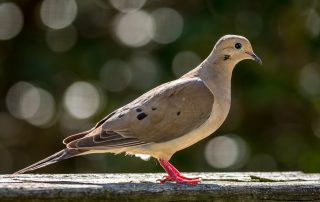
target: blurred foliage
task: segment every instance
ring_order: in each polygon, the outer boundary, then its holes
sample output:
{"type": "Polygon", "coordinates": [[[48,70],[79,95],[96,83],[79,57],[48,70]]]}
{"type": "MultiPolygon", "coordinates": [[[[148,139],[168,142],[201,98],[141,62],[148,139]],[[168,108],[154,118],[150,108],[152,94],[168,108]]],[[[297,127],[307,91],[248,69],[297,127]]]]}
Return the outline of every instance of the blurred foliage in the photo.
{"type": "MultiPolygon", "coordinates": [[[[240,2],[227,0],[169,1],[159,1],[147,0],[141,9],[147,14],[164,7],[173,9],[182,16],[183,26],[181,34],[170,43],[158,43],[152,40],[141,46],[133,47],[122,42],[115,34],[117,16],[123,15],[106,0],[77,1],[77,14],[71,26],[73,31],[65,38],[49,42],[48,32],[56,32],[41,21],[40,11],[43,1],[19,0],[13,2],[21,9],[23,16],[23,26],[19,34],[10,40],[0,40],[0,163],[0,173],[10,173],[45,157],[63,148],[61,141],[66,136],[79,131],[91,128],[94,124],[110,112],[150,89],[164,82],[176,78],[172,69],[172,63],[176,55],[183,51],[191,51],[203,59],[209,54],[216,41],[225,34],[237,34],[245,36],[250,40],[255,51],[263,60],[262,67],[250,61],[241,62],[234,71],[232,85],[232,105],[230,113],[224,125],[213,135],[173,156],[172,163],[183,171],[276,171],[298,170],[309,172],[320,172],[320,42],[319,38],[320,24],[320,6],[318,1],[300,0],[291,1],[265,0],[261,1],[247,0],[240,2]],[[8,92],[18,81],[23,81],[45,90],[51,94],[56,105],[53,120],[45,126],[37,126],[25,120],[12,116],[6,103],[8,92]],[[205,149],[208,142],[216,135],[234,134],[246,143],[246,157],[240,165],[218,169],[210,166],[205,157],[205,149]],[[65,93],[69,86],[78,81],[88,82],[97,89],[102,101],[94,114],[88,118],[80,119],[68,115],[63,103],[65,93]],[[129,82],[121,90],[113,91],[104,87],[105,77],[101,73],[101,69],[115,59],[124,62],[132,72],[130,76],[135,83],[129,82]],[[135,67],[151,63],[156,67],[149,73],[148,67],[135,67]],[[74,44],[61,51],[70,40],[75,40],[74,44]],[[140,77],[134,74],[138,71],[142,71],[140,77]],[[59,52],[53,50],[56,45],[59,52]]],[[[154,159],[147,162],[123,155],[101,154],[73,158],[37,171],[42,172],[66,173],[75,172],[153,172],[162,170],[154,159]]],[[[125,81],[126,76],[114,80],[120,84],[125,81]]],[[[5,19],[0,19],[0,24],[6,23],[5,19]]],[[[191,68],[186,66],[181,68],[185,68],[184,73],[191,68]]]]}

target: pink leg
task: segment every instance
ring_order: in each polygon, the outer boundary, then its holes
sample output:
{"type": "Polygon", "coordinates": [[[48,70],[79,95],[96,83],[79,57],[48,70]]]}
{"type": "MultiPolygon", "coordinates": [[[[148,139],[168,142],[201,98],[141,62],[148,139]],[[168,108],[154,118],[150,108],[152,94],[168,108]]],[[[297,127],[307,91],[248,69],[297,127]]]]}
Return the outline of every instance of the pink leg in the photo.
{"type": "Polygon", "coordinates": [[[187,180],[196,180],[194,179],[199,180],[199,177],[193,178],[189,178],[184,176],[171,164],[167,161],[165,163],[170,167],[173,172],[181,178],[187,180]]]}
{"type": "Polygon", "coordinates": [[[158,160],[160,164],[168,174],[168,176],[165,176],[164,179],[160,180],[160,183],[164,183],[167,181],[175,181],[176,183],[187,184],[196,184],[200,183],[200,179],[198,178],[189,178],[184,176],[171,164],[167,161],[160,159],[158,159],[158,160]]]}

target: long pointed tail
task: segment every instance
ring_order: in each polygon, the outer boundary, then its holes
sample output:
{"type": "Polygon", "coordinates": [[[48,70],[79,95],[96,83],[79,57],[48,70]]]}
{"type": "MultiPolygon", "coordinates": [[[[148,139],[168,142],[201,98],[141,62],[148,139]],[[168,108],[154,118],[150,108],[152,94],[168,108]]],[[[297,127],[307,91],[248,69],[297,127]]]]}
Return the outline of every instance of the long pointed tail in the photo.
{"type": "Polygon", "coordinates": [[[81,154],[85,152],[82,150],[72,149],[66,148],[44,159],[29,166],[14,173],[15,174],[21,174],[30,171],[47,166],[48,165],[61,161],[75,156],[81,155],[81,154]]]}

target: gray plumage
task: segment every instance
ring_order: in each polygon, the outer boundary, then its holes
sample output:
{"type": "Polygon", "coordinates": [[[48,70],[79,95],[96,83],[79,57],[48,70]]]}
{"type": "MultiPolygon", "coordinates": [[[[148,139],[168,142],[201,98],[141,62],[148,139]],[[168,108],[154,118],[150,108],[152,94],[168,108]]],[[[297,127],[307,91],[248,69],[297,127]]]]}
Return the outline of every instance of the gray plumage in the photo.
{"type": "MultiPolygon", "coordinates": [[[[161,85],[153,89],[139,97],[135,100],[111,113],[99,122],[90,130],[67,137],[63,142],[67,146],[65,149],[43,160],[17,172],[21,173],[39,168],[73,156],[95,153],[102,153],[106,152],[115,153],[125,153],[138,155],[142,154],[151,156],[160,160],[161,164],[167,168],[169,160],[174,153],[191,145],[210,135],[219,128],[226,118],[230,108],[231,98],[231,80],[232,72],[236,64],[242,60],[247,59],[252,59],[261,63],[261,61],[253,52],[250,42],[245,37],[234,35],[226,35],[219,40],[207,58],[198,66],[178,79],[161,85]]],[[[182,181],[171,174],[171,180],[182,181]]]]}
{"type": "Polygon", "coordinates": [[[110,148],[126,146],[134,146],[143,144],[165,142],[177,138],[198,127],[206,121],[210,115],[213,101],[213,96],[211,92],[199,78],[194,77],[177,80],[162,85],[146,93],[137,99],[114,112],[100,123],[89,133],[85,136],[67,143],[68,148],[96,149],[100,148],[104,150],[110,148]],[[203,104],[198,105],[199,101],[203,104]],[[141,114],[145,115],[139,118],[141,114]]]}

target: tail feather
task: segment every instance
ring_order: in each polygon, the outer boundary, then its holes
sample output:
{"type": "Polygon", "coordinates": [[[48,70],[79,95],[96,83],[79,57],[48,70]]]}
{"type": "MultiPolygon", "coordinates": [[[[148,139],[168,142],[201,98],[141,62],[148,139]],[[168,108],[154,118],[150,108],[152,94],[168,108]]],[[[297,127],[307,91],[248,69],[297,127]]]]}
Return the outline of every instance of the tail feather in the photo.
{"type": "Polygon", "coordinates": [[[61,161],[75,156],[81,155],[84,151],[85,150],[72,149],[66,148],[46,158],[31,165],[14,173],[15,174],[21,174],[30,171],[47,166],[48,165],[61,161]]]}

